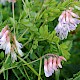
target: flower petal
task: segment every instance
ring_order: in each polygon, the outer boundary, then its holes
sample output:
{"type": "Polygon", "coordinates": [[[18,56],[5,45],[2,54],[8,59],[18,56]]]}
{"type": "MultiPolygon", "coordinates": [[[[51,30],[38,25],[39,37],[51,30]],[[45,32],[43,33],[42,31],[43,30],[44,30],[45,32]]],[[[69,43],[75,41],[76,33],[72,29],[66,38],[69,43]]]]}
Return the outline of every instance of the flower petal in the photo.
{"type": "Polygon", "coordinates": [[[13,64],[16,60],[17,62],[17,57],[15,52],[11,52],[11,57],[13,64]]]}
{"type": "Polygon", "coordinates": [[[48,71],[52,73],[54,73],[54,69],[51,67],[53,67],[52,63],[52,59],[54,58],[50,57],[48,60],[48,71]]]}
{"type": "Polygon", "coordinates": [[[57,60],[55,56],[53,59],[53,68],[56,72],[57,68],[57,60]]]}

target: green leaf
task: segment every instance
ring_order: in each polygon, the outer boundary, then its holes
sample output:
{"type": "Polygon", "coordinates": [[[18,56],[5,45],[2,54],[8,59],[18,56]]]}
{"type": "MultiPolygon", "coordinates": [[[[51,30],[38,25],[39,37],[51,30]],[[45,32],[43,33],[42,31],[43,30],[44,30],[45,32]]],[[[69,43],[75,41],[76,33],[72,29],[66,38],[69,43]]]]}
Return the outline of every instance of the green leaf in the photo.
{"type": "Polygon", "coordinates": [[[4,57],[4,52],[1,52],[0,55],[0,59],[3,59],[4,57]]]}
{"type": "Polygon", "coordinates": [[[42,26],[41,26],[39,30],[40,34],[42,35],[44,30],[42,26]]]}
{"type": "Polygon", "coordinates": [[[38,30],[38,28],[34,25],[35,26],[30,26],[30,30],[33,31],[37,32],[38,30]]]}
{"type": "Polygon", "coordinates": [[[53,42],[58,43],[59,43],[60,40],[59,37],[55,36],[54,35],[53,42]]]}
{"type": "Polygon", "coordinates": [[[72,80],[79,80],[80,79],[80,75],[75,78],[72,80]]]}
{"type": "Polygon", "coordinates": [[[64,45],[68,46],[67,47],[68,52],[71,48],[72,46],[72,41],[67,40],[69,41],[64,42],[64,45]]]}
{"type": "Polygon", "coordinates": [[[62,55],[68,60],[70,57],[70,53],[66,50],[61,48],[62,55]]]}
{"type": "Polygon", "coordinates": [[[64,49],[68,49],[68,47],[65,43],[61,43],[63,44],[60,44],[60,47],[64,49]]]}
{"type": "Polygon", "coordinates": [[[47,39],[49,35],[48,30],[48,26],[46,24],[45,26],[41,26],[39,30],[40,34],[40,35],[43,39],[47,39]]]}
{"type": "Polygon", "coordinates": [[[71,58],[70,57],[70,53],[68,52],[69,48],[68,47],[69,45],[64,42],[65,43],[60,44],[59,48],[63,56],[67,59],[71,58]]]}
{"type": "Polygon", "coordinates": [[[30,53],[30,57],[32,60],[37,59],[38,59],[38,58],[35,53],[31,54],[30,53]]]}
{"type": "Polygon", "coordinates": [[[11,17],[9,18],[12,24],[15,24],[15,22],[13,18],[11,17]]]}
{"type": "Polygon", "coordinates": [[[55,35],[55,31],[54,31],[50,34],[49,34],[48,38],[49,42],[52,42],[53,38],[55,35]]]}
{"type": "Polygon", "coordinates": [[[35,40],[33,43],[32,48],[35,49],[38,47],[38,40],[35,40]]]}
{"type": "Polygon", "coordinates": [[[21,61],[27,65],[27,67],[28,67],[33,71],[35,75],[39,76],[39,75],[34,68],[30,66],[27,62],[18,56],[18,57],[21,61]]]}
{"type": "Polygon", "coordinates": [[[28,27],[33,27],[33,24],[27,19],[22,19],[21,21],[21,25],[22,24],[28,27]]]}
{"type": "Polygon", "coordinates": [[[79,80],[80,78],[80,71],[72,76],[74,77],[69,79],[67,80],[79,80]]]}

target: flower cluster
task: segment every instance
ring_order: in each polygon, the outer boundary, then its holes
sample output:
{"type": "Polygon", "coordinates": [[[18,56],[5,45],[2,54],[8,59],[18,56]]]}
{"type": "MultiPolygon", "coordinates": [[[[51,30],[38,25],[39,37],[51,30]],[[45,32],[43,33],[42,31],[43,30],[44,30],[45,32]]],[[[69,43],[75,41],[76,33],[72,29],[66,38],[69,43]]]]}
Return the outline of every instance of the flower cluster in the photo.
{"type": "Polygon", "coordinates": [[[8,2],[12,2],[15,3],[17,1],[15,0],[8,0],[8,2]]]}
{"type": "Polygon", "coordinates": [[[11,48],[11,54],[12,62],[16,62],[14,61],[18,59],[17,58],[16,53],[17,53],[22,57],[24,55],[21,49],[23,47],[22,44],[17,41],[15,36],[13,36],[13,42],[11,48]]]}
{"type": "Polygon", "coordinates": [[[5,4],[5,2],[8,1],[10,3],[11,2],[15,3],[17,1],[15,0],[0,0],[0,4],[6,5],[5,4]]]}
{"type": "Polygon", "coordinates": [[[72,8],[71,8],[68,10],[63,11],[58,20],[59,22],[55,29],[57,34],[57,36],[59,36],[61,40],[66,39],[68,35],[68,32],[72,31],[76,29],[78,23],[79,25],[80,21],[78,18],[80,17],[78,15],[72,12],[72,8]]]}
{"type": "Polygon", "coordinates": [[[58,68],[62,68],[61,62],[62,60],[66,61],[66,60],[63,56],[59,56],[55,55],[57,56],[50,56],[47,60],[45,57],[44,62],[44,72],[46,77],[48,77],[52,75],[53,72],[54,74],[54,70],[55,72],[58,68]]]}
{"type": "Polygon", "coordinates": [[[0,0],[0,4],[6,5],[5,4],[5,2],[8,0],[0,0]]]}
{"type": "Polygon", "coordinates": [[[13,63],[16,59],[17,61],[17,59],[16,55],[17,51],[21,57],[23,56],[23,52],[21,51],[22,45],[22,44],[17,41],[15,36],[11,36],[11,33],[9,29],[8,30],[8,26],[5,26],[0,33],[0,49],[1,49],[5,50],[5,54],[7,54],[11,53],[11,56],[13,63]],[[9,42],[12,41],[12,43],[9,42]],[[15,52],[16,52],[16,53],[15,53],[15,52]]]}
{"type": "Polygon", "coordinates": [[[7,25],[6,27],[4,27],[0,33],[0,49],[1,49],[5,50],[5,54],[11,53],[10,52],[11,47],[10,40],[10,39],[8,27],[7,25]]]}

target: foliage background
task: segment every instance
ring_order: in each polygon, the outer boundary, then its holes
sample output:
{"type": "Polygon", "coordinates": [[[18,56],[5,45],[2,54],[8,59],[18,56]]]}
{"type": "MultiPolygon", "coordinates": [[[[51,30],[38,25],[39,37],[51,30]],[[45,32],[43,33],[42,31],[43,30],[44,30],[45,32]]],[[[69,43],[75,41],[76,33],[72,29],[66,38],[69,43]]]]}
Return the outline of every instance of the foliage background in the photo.
{"type": "Polygon", "coordinates": [[[58,23],[58,18],[63,10],[69,9],[69,7],[71,7],[75,8],[74,11],[75,12],[80,16],[80,10],[76,9],[75,6],[76,6],[80,7],[80,1],[78,0],[74,1],[76,0],[17,0],[17,2],[15,4],[15,19],[13,18],[12,5],[11,3],[6,2],[6,4],[4,5],[0,4],[0,30],[6,25],[8,25],[13,33],[14,35],[14,25],[16,30],[15,34],[17,38],[18,41],[22,43],[24,47],[23,47],[22,51],[24,52],[24,57],[20,58],[17,54],[18,60],[14,63],[12,63],[10,57],[11,56],[8,56],[4,55],[4,51],[0,50],[0,71],[0,79],[3,80],[23,80],[53,80],[53,79],[58,80],[80,80],[80,42],[80,23],[78,26],[76,30],[72,32],[70,32],[68,37],[67,39],[62,41],[57,37],[55,32],[54,29],[58,23]],[[48,53],[55,54],[64,56],[67,60],[67,62],[63,63],[63,67],[64,68],[60,69],[60,76],[58,73],[52,75],[51,77],[47,78],[45,77],[44,72],[43,66],[43,61],[42,56],[43,56],[48,53]],[[59,79],[56,79],[56,74],[57,74],[57,78],[59,76],[59,79]]]}

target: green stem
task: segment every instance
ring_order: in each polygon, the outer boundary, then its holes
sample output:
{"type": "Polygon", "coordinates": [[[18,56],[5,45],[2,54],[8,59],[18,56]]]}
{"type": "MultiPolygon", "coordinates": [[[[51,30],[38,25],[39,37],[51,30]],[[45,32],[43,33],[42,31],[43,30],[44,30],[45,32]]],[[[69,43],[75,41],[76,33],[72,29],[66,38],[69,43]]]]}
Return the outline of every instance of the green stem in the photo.
{"type": "MultiPolygon", "coordinates": [[[[0,74],[4,72],[5,70],[4,66],[2,66],[2,68],[0,70],[0,74]]],[[[10,55],[11,54],[8,54],[6,59],[4,63],[4,65],[7,61],[10,55]]]]}
{"type": "MultiPolygon", "coordinates": [[[[14,2],[12,2],[12,10],[13,16],[14,24],[15,22],[14,11],[14,2]]],[[[14,36],[15,34],[15,23],[14,25],[13,23],[14,31],[14,36]]]]}
{"type": "Polygon", "coordinates": [[[6,72],[6,80],[8,80],[8,69],[6,72]]]}
{"type": "Polygon", "coordinates": [[[12,70],[14,74],[17,78],[17,80],[21,80],[20,79],[17,74],[15,70],[13,68],[12,70]]]}
{"type": "Polygon", "coordinates": [[[59,80],[60,71],[59,68],[56,72],[55,70],[55,80],[59,80]]]}
{"type": "Polygon", "coordinates": [[[27,28],[19,38],[18,40],[20,40],[23,36],[28,30],[27,28]]]}
{"type": "Polygon", "coordinates": [[[23,1],[25,0],[22,0],[23,4],[26,6],[25,2],[23,1]]]}
{"type": "Polygon", "coordinates": [[[30,79],[26,70],[23,64],[23,68],[25,73],[28,78],[28,80],[30,80],[30,79]]]}
{"type": "Polygon", "coordinates": [[[10,56],[10,54],[8,54],[6,59],[5,62],[6,63],[10,56]]]}
{"type": "Polygon", "coordinates": [[[5,68],[3,66],[0,70],[0,74],[4,72],[5,70],[5,68]]]}
{"type": "Polygon", "coordinates": [[[39,76],[39,74],[33,69],[35,68],[33,68],[24,60],[18,56],[18,58],[30,68],[35,74],[35,75],[39,76]]]}
{"type": "Polygon", "coordinates": [[[42,58],[40,58],[40,62],[39,73],[38,80],[40,80],[41,70],[42,62],[42,58]]]}

